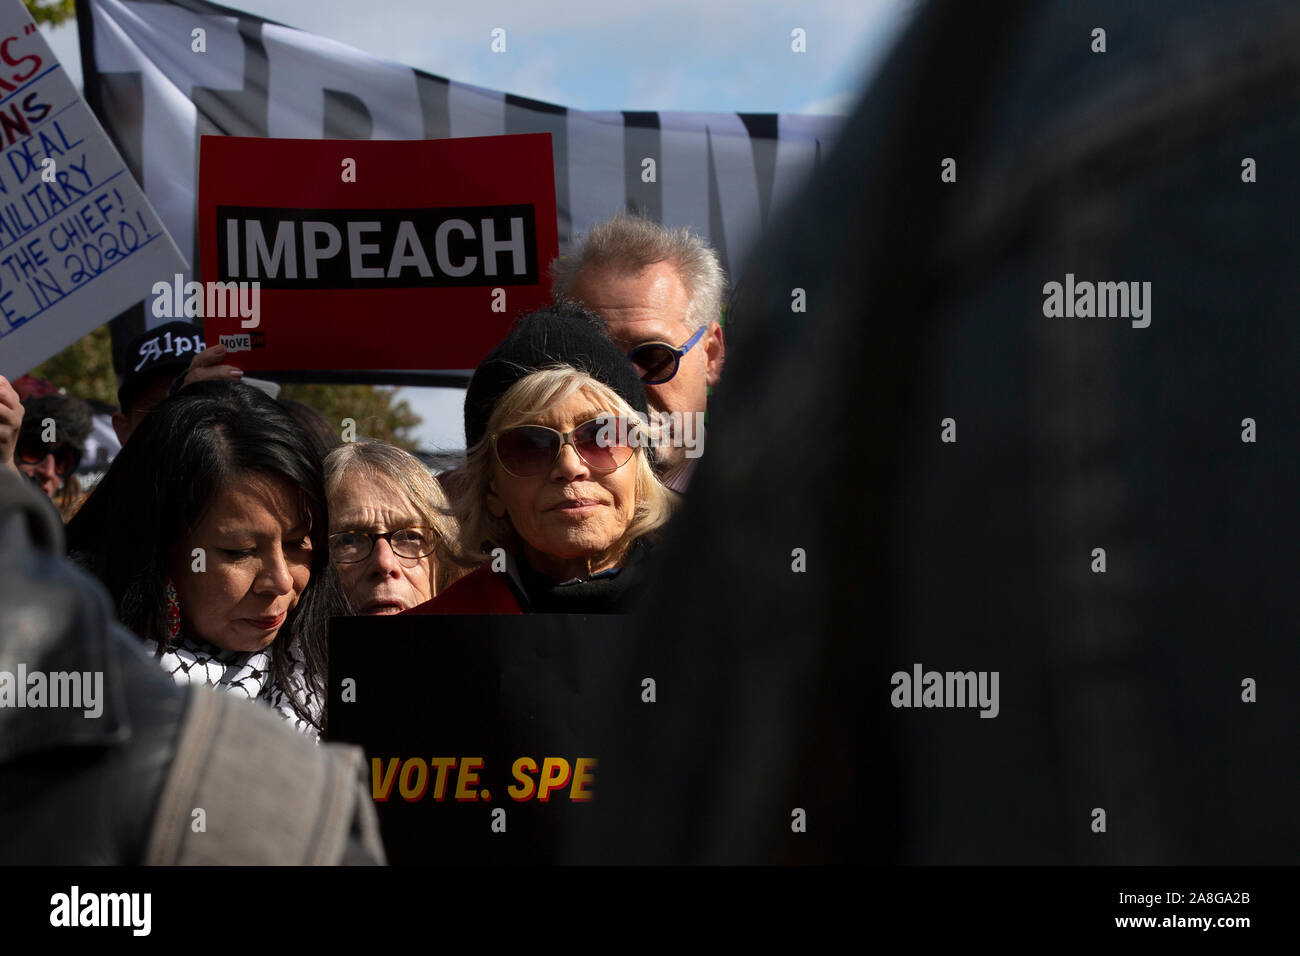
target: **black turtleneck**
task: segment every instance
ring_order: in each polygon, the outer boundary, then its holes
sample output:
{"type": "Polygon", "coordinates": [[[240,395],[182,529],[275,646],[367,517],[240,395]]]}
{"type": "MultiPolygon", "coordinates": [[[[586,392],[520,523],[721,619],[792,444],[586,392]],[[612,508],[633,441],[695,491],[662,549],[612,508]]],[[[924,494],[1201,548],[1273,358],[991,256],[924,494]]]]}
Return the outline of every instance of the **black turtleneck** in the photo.
{"type": "Polygon", "coordinates": [[[605,614],[628,613],[637,595],[637,588],[644,576],[645,557],[651,546],[647,535],[633,543],[621,567],[606,570],[586,579],[573,579],[559,583],[549,576],[532,568],[521,553],[516,554],[516,564],[525,593],[521,598],[525,610],[542,613],[605,614]]]}

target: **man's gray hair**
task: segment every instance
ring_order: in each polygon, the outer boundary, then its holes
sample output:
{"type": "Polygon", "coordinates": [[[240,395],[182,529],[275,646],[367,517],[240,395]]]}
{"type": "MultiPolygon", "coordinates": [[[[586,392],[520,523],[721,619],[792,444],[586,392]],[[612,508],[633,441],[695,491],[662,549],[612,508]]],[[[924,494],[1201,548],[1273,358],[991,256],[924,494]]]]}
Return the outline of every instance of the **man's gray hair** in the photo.
{"type": "Polygon", "coordinates": [[[672,265],[686,288],[689,300],[685,322],[692,332],[720,318],[727,279],[715,252],[705,240],[687,228],[672,230],[643,217],[627,214],[621,214],[594,227],[569,255],[558,258],[551,263],[552,294],[557,301],[566,298],[578,274],[586,268],[610,268],[624,272],[633,272],[655,263],[666,262],[672,265]]]}

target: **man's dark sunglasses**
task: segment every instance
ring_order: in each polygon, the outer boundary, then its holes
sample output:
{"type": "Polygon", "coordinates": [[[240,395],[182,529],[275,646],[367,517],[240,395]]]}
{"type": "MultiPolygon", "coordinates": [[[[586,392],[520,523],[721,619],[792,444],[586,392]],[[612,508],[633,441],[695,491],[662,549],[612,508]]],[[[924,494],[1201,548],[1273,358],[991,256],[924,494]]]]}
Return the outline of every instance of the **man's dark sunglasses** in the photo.
{"type": "Polygon", "coordinates": [[[627,354],[640,373],[642,384],[656,385],[668,382],[675,376],[679,368],[681,359],[702,337],[707,329],[706,325],[697,330],[682,346],[675,348],[666,342],[649,342],[636,347],[627,354]]]}
{"type": "Polygon", "coordinates": [[[55,473],[60,477],[65,477],[74,472],[80,461],[81,454],[73,445],[66,443],[54,445],[41,441],[33,436],[18,440],[16,454],[20,463],[31,465],[40,465],[47,455],[54,455],[55,473]]]}

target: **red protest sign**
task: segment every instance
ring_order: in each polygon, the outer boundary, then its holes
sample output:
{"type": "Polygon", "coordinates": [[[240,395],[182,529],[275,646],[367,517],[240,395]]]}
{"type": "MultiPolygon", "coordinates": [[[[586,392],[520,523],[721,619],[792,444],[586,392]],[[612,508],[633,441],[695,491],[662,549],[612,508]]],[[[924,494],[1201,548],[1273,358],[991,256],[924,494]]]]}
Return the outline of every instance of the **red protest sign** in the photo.
{"type": "Polygon", "coordinates": [[[548,266],[558,251],[553,165],[549,133],[412,141],[302,140],[208,136],[201,139],[199,217],[202,286],[177,283],[172,294],[155,297],[154,314],[195,315],[201,301],[207,345],[224,343],[236,353],[229,361],[249,370],[472,369],[502,338],[515,318],[549,300],[548,266]]]}

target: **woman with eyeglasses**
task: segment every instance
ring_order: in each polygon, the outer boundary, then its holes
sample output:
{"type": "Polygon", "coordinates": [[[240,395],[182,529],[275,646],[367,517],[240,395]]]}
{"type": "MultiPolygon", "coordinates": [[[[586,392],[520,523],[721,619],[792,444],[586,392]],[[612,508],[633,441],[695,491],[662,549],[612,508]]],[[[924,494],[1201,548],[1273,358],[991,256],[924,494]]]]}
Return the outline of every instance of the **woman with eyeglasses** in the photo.
{"type": "Polygon", "coordinates": [[[474,373],[465,401],[467,464],[461,477],[464,493],[456,504],[462,550],[488,558],[488,563],[416,609],[415,613],[618,613],[630,610],[643,577],[646,554],[674,508],[676,497],[655,477],[646,396],[635,368],[606,335],[600,317],[580,306],[565,302],[524,316],[474,373]]]}
{"type": "Polygon", "coordinates": [[[347,603],[327,550],[328,518],[321,457],[314,443],[278,403],[248,384],[209,381],[194,384],[159,405],[139,426],[67,528],[69,552],[105,583],[123,624],[140,638],[177,683],[207,683],[269,704],[300,731],[314,738],[324,727],[326,628],[330,617],[348,613],[347,603]]]}
{"type": "Polygon", "coordinates": [[[85,443],[93,425],[89,406],[80,399],[55,393],[29,396],[24,403],[24,413],[14,452],[14,463],[17,469],[35,483],[56,505],[65,521],[69,519],[81,503],[81,488],[75,473],[84,453],[85,443]]]}
{"type": "Polygon", "coordinates": [[[325,475],[331,525],[329,541],[330,555],[354,612],[362,615],[399,613],[427,601],[465,572],[454,551],[457,527],[442,488],[426,467],[410,453],[379,441],[346,443],[334,449],[325,459],[325,475]]]}

